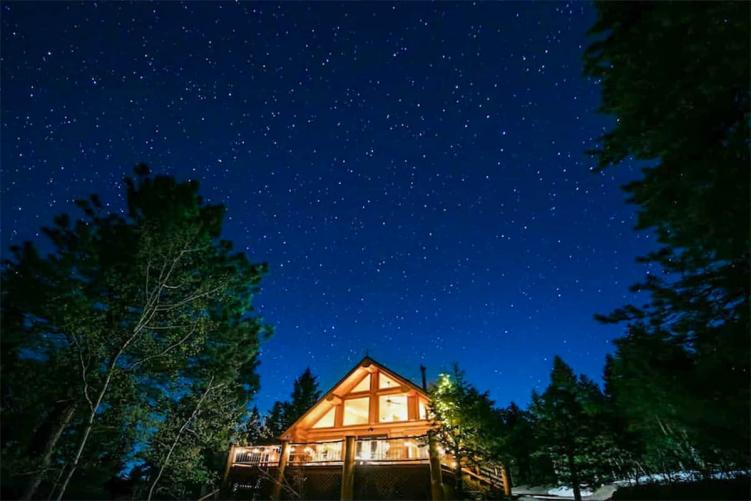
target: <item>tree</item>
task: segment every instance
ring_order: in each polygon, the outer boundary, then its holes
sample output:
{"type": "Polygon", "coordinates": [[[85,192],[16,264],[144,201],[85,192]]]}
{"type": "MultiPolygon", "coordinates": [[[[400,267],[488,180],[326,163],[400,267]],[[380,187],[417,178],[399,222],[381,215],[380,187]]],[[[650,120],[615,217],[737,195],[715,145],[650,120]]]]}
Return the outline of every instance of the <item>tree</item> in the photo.
{"type": "Polygon", "coordinates": [[[313,406],[319,399],[321,395],[317,379],[312,373],[310,368],[306,368],[304,372],[294,381],[291,397],[291,401],[285,407],[285,428],[289,426],[293,423],[313,406]]]}
{"type": "Polygon", "coordinates": [[[149,471],[146,481],[148,488],[143,488],[146,499],[150,500],[154,497],[180,499],[203,496],[211,489],[217,489],[221,478],[221,469],[232,433],[243,414],[244,403],[240,402],[229,383],[216,378],[211,378],[186,396],[172,403],[166,419],[159,428],[144,455],[149,471]]]}
{"type": "MultiPolygon", "coordinates": [[[[136,434],[149,427],[132,426],[141,417],[161,412],[151,404],[175,381],[193,381],[198,373],[214,363],[227,343],[238,350],[226,360],[247,371],[243,377],[247,395],[257,388],[255,369],[258,342],[270,331],[253,312],[251,301],[266,266],[249,263],[245,254],[233,252],[231,244],[220,239],[224,207],[203,203],[196,182],[180,183],[167,176],[151,177],[146,166],[137,167],[135,179],[127,179],[127,214],[109,213],[96,196],[77,203],[84,215],[75,222],[61,215],[45,233],[51,241],[52,253],[42,257],[31,242],[13,249],[13,258],[3,263],[3,423],[29,420],[28,432],[15,440],[27,454],[33,436],[43,445],[42,463],[25,494],[31,498],[42,482],[61,499],[78,469],[97,467],[96,455],[112,454],[107,464],[116,465],[132,450],[136,434]],[[60,405],[38,415],[32,413],[49,401],[60,405]],[[36,378],[26,380],[23,375],[36,370],[36,378]],[[115,441],[103,431],[116,430],[115,441]],[[95,440],[96,448],[86,446],[95,440]]],[[[3,464],[14,439],[7,442],[3,436],[3,464]]],[[[2,466],[17,475],[19,463],[2,466]]]]}
{"type": "Polygon", "coordinates": [[[436,424],[435,439],[454,460],[455,487],[458,494],[463,491],[463,468],[469,465],[480,465],[487,460],[501,460],[501,433],[501,419],[487,393],[481,393],[466,381],[463,373],[456,365],[452,374],[441,374],[430,392],[430,410],[432,418],[436,424]]]}
{"type": "Polygon", "coordinates": [[[551,374],[550,384],[542,394],[533,393],[532,402],[530,410],[539,448],[536,454],[548,456],[553,463],[559,481],[572,486],[576,500],[581,501],[581,486],[594,484],[603,479],[603,466],[608,464],[608,451],[612,449],[612,444],[602,427],[603,399],[598,387],[584,376],[577,377],[572,370],[560,357],[556,356],[551,374]]]}
{"type": "Polygon", "coordinates": [[[317,379],[308,367],[294,382],[290,401],[275,401],[263,421],[261,441],[270,443],[278,440],[278,437],[317,402],[321,394],[317,379]]]}
{"type": "MultiPolygon", "coordinates": [[[[637,229],[654,231],[661,247],[640,260],[660,269],[632,288],[648,295],[647,305],[628,305],[598,319],[605,322],[626,322],[630,334],[620,342],[614,365],[623,382],[615,388],[615,397],[638,405],[630,414],[642,428],[649,422],[684,451],[679,456],[706,467],[729,460],[742,468],[749,465],[749,362],[751,355],[749,333],[749,250],[751,246],[749,216],[749,37],[748,4],[729,2],[705,3],[633,3],[597,2],[598,18],[590,33],[598,38],[585,53],[585,73],[601,81],[603,112],[615,116],[614,126],[604,135],[595,154],[599,169],[610,168],[630,156],[644,163],[643,176],[624,188],[638,208],[637,229]],[[665,398],[658,407],[645,405],[632,387],[645,387],[651,396],[659,394],[665,398]],[[646,366],[638,357],[661,357],[658,367],[646,366]],[[669,369],[678,366],[683,377],[678,382],[669,369]],[[647,352],[654,348],[664,350],[664,356],[647,352]],[[632,386],[624,378],[634,378],[632,386]]],[[[651,445],[652,430],[643,439],[651,445]]]]}
{"type": "Polygon", "coordinates": [[[263,421],[258,409],[255,405],[251,410],[245,423],[243,433],[243,441],[246,445],[261,444],[263,440],[267,437],[267,433],[264,429],[263,421]]]}
{"type": "Polygon", "coordinates": [[[278,438],[287,428],[286,416],[288,403],[279,401],[274,402],[274,403],[264,419],[264,427],[266,434],[265,441],[269,442],[278,440],[278,438]]]}
{"type": "Polygon", "coordinates": [[[503,425],[502,435],[504,443],[504,463],[508,465],[514,484],[539,485],[555,482],[555,476],[552,463],[547,455],[534,454],[538,447],[532,417],[529,412],[518,407],[513,401],[509,406],[501,410],[503,425]]]}

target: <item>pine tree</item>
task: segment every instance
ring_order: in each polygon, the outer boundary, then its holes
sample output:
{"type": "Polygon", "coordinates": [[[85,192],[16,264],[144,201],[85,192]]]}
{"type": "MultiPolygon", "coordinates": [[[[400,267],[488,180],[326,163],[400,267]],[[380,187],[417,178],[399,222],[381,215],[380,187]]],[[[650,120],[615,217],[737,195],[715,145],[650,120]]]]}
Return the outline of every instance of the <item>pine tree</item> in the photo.
{"type": "Polygon", "coordinates": [[[551,374],[550,384],[542,394],[533,393],[531,411],[539,449],[535,453],[548,456],[554,464],[558,481],[572,486],[576,500],[581,501],[581,486],[594,484],[602,480],[604,475],[603,467],[607,464],[608,452],[612,445],[600,422],[603,408],[603,399],[598,387],[585,377],[577,377],[572,370],[560,357],[556,356],[551,374]]]}
{"type": "Polygon", "coordinates": [[[556,481],[552,463],[547,455],[534,454],[538,448],[532,418],[529,412],[518,407],[513,401],[507,408],[500,410],[503,417],[503,441],[504,455],[503,460],[509,467],[514,484],[539,485],[548,484],[556,481]]]}
{"type": "Polygon", "coordinates": [[[599,320],[627,323],[629,335],[620,342],[614,365],[621,381],[613,393],[643,433],[643,443],[667,448],[653,450],[660,461],[688,463],[709,469],[729,462],[745,469],[749,465],[751,436],[749,366],[751,359],[749,253],[751,246],[751,225],[749,221],[749,127],[751,121],[748,5],[741,2],[689,3],[637,3],[597,2],[598,19],[590,31],[598,38],[585,52],[585,71],[602,83],[602,111],[617,118],[594,153],[600,169],[612,168],[629,156],[646,163],[642,177],[624,187],[631,202],[638,205],[637,228],[655,233],[661,248],[640,259],[658,269],[632,288],[647,294],[648,302],[641,306],[627,305],[599,320]],[[654,359],[656,366],[642,362],[654,359]]]}
{"type": "Polygon", "coordinates": [[[276,441],[281,434],[317,402],[321,394],[317,379],[307,367],[304,372],[294,381],[290,401],[275,401],[263,421],[263,440],[270,443],[276,441]]]}
{"type": "Polygon", "coordinates": [[[264,440],[268,442],[278,440],[278,437],[288,428],[286,417],[288,413],[287,408],[289,405],[287,402],[277,401],[274,403],[264,419],[264,430],[266,434],[264,440]]]}
{"type": "Polygon", "coordinates": [[[261,444],[267,436],[267,433],[264,429],[264,425],[263,420],[257,407],[255,405],[251,410],[245,423],[243,431],[243,442],[248,445],[261,444]]]}
{"type": "Polygon", "coordinates": [[[321,392],[319,388],[317,379],[312,373],[308,367],[294,382],[290,403],[285,406],[284,415],[285,427],[289,426],[293,423],[313,406],[320,398],[321,392]]]}

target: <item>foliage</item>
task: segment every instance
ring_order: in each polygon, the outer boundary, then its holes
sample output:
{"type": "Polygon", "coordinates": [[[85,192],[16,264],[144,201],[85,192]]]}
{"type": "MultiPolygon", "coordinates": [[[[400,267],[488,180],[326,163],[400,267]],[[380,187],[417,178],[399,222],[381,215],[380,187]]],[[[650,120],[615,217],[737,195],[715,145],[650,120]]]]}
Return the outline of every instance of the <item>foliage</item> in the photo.
{"type": "Polygon", "coordinates": [[[290,426],[319,400],[321,393],[317,379],[308,367],[294,382],[290,401],[275,401],[261,423],[255,409],[256,417],[252,414],[248,419],[246,426],[248,435],[244,438],[254,444],[274,443],[278,441],[278,437],[284,433],[290,426]]]}
{"type": "Polygon", "coordinates": [[[437,426],[434,436],[439,445],[452,457],[455,463],[455,475],[456,487],[459,492],[463,489],[463,482],[461,468],[470,465],[478,465],[485,461],[501,459],[503,446],[501,432],[501,419],[487,393],[482,393],[466,381],[463,373],[456,365],[452,374],[441,374],[430,392],[430,411],[432,418],[437,426]]]}
{"type": "Polygon", "coordinates": [[[312,373],[309,367],[298,377],[294,380],[291,401],[285,406],[284,413],[284,419],[288,427],[293,423],[313,406],[319,399],[321,395],[317,379],[312,373]]]}
{"type": "Polygon", "coordinates": [[[548,456],[554,465],[558,480],[573,487],[575,499],[581,499],[580,486],[600,484],[609,471],[610,460],[614,450],[614,442],[604,424],[605,400],[597,385],[584,376],[577,377],[569,366],[559,357],[555,357],[550,384],[542,394],[534,394],[530,410],[539,447],[535,454],[548,456]]]}
{"type": "Polygon", "coordinates": [[[626,322],[629,334],[620,341],[611,369],[614,405],[629,418],[628,428],[640,436],[642,458],[650,468],[694,467],[704,469],[749,465],[749,399],[749,208],[749,5],[730,2],[706,3],[624,3],[598,2],[598,20],[590,32],[599,38],[586,50],[585,71],[602,82],[602,111],[618,118],[595,153],[599,168],[608,168],[631,156],[648,164],[641,178],[624,187],[638,208],[638,229],[654,230],[661,247],[640,260],[660,267],[661,274],[650,274],[632,289],[646,293],[650,302],[641,306],[628,305],[598,319],[608,322],[626,322]]]}
{"type": "Polygon", "coordinates": [[[62,215],[45,231],[52,252],[43,257],[32,242],[12,249],[12,258],[3,263],[2,320],[3,495],[18,496],[27,482],[26,497],[42,492],[63,497],[70,484],[69,497],[104,496],[82,488],[88,484],[100,489],[104,479],[98,472],[105,464],[110,470],[103,476],[114,476],[132,457],[132,452],[170,412],[166,403],[212,377],[231,382],[236,400],[246,402],[258,386],[255,368],[259,341],[270,332],[254,313],[251,301],[266,267],[250,263],[244,254],[233,252],[231,244],[220,239],[224,208],[202,202],[195,182],[178,182],[167,176],[150,176],[146,167],[139,166],[134,179],[127,179],[127,213],[109,213],[96,196],[77,203],[83,214],[76,222],[62,215]],[[30,474],[22,458],[37,457],[37,469],[30,474]],[[12,434],[4,432],[19,424],[12,434]]]}
{"type": "Polygon", "coordinates": [[[143,497],[182,499],[203,495],[218,487],[226,456],[226,451],[233,430],[244,415],[244,406],[235,396],[231,386],[212,383],[196,389],[177,402],[170,402],[165,421],[159,428],[144,455],[150,470],[147,475],[148,485],[141,487],[143,497]],[[163,471],[158,483],[154,485],[154,480],[163,466],[163,471]]]}
{"type": "Polygon", "coordinates": [[[244,425],[240,442],[244,445],[262,444],[268,434],[264,429],[264,425],[262,417],[256,406],[254,406],[249,413],[244,425]]]}
{"type": "Polygon", "coordinates": [[[546,454],[534,454],[539,448],[538,439],[535,433],[535,425],[529,411],[520,408],[513,402],[507,407],[499,410],[503,422],[501,434],[503,438],[502,461],[508,466],[513,485],[541,485],[554,483],[556,479],[552,462],[546,454]]]}

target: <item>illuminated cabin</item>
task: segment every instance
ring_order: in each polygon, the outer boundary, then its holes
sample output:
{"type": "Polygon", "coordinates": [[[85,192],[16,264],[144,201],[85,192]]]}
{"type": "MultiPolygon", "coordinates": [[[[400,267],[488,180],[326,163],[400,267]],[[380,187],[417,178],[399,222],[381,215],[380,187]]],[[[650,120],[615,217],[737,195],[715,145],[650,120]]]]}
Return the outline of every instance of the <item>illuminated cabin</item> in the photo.
{"type": "Polygon", "coordinates": [[[347,374],[310,409],[287,429],[279,438],[295,443],[340,440],[347,436],[378,438],[400,437],[424,435],[431,426],[427,416],[429,397],[424,390],[405,378],[366,357],[347,374]]]}
{"type": "MultiPolygon", "coordinates": [[[[225,473],[225,497],[247,498],[252,493],[253,498],[302,499],[443,499],[443,477],[454,475],[456,463],[436,445],[429,447],[428,433],[433,425],[428,417],[429,396],[424,389],[366,356],[314,405],[278,437],[279,444],[232,446],[229,452],[225,473]]],[[[488,465],[482,468],[462,469],[464,475],[491,489],[508,491],[503,487],[508,485],[500,465],[488,465]]]]}

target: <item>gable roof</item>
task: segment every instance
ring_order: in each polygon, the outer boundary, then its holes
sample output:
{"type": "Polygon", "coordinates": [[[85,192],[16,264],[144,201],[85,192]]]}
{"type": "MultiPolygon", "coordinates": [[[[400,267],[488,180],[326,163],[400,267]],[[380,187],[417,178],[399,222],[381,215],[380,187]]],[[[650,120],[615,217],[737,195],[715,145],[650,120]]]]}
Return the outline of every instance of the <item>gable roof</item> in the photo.
{"type": "Polygon", "coordinates": [[[424,389],[405,377],[386,367],[368,356],[366,356],[361,360],[337,382],[317,401],[302,415],[283,432],[280,437],[287,435],[315,409],[322,403],[334,395],[336,390],[351,376],[361,367],[366,367],[375,366],[397,381],[407,386],[421,395],[428,399],[430,398],[428,394],[424,389]]]}

